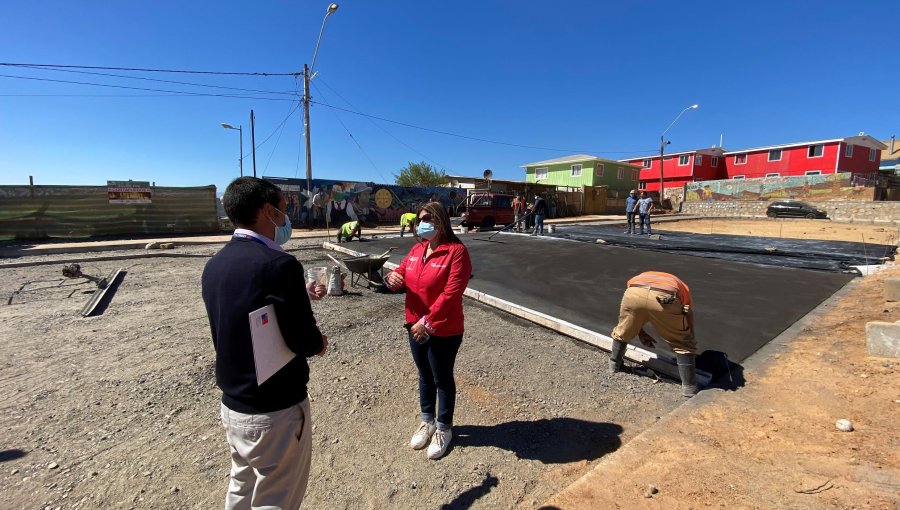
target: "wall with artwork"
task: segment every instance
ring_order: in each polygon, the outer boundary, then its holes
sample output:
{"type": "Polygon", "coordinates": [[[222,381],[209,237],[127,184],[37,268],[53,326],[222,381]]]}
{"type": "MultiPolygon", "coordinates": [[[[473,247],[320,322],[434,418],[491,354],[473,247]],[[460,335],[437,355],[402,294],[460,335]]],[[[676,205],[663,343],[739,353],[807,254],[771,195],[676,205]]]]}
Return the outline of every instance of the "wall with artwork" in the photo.
{"type": "Polygon", "coordinates": [[[851,173],[838,173],[836,174],[774,177],[745,179],[731,179],[693,182],[686,185],[684,201],[763,201],[788,198],[811,200],[873,200],[875,188],[857,185],[851,173]]]}

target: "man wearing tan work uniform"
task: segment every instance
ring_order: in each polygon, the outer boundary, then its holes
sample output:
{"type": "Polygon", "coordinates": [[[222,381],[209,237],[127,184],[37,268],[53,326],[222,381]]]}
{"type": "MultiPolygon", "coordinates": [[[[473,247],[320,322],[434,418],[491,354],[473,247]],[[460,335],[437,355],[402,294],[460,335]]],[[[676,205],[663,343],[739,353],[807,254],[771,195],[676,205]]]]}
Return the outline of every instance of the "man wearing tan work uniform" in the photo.
{"type": "Polygon", "coordinates": [[[627,343],[637,335],[646,347],[655,347],[655,340],[643,330],[643,326],[649,321],[676,355],[683,396],[691,397],[697,393],[696,369],[695,361],[696,345],[694,338],[693,315],[690,291],[687,285],[673,274],[651,271],[647,271],[630,279],[621,303],[619,321],[612,333],[613,344],[610,356],[610,371],[614,373],[619,371],[622,366],[627,343]]]}

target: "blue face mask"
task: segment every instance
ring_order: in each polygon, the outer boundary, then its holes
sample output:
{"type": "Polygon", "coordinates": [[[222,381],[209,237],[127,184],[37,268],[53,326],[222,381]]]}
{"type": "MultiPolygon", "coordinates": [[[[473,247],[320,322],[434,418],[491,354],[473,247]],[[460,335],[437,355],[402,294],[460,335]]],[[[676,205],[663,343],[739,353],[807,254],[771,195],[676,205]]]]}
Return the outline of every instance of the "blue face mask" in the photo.
{"type": "MultiPolygon", "coordinates": [[[[290,219],[286,214],[284,214],[285,222],[283,226],[278,226],[273,220],[273,225],[275,225],[275,237],[274,241],[279,245],[284,245],[291,238],[292,230],[290,219]]],[[[280,210],[276,209],[280,212],[280,210]]]]}
{"type": "Polygon", "coordinates": [[[423,239],[430,240],[434,238],[438,234],[433,223],[419,222],[417,229],[417,235],[423,239]]]}

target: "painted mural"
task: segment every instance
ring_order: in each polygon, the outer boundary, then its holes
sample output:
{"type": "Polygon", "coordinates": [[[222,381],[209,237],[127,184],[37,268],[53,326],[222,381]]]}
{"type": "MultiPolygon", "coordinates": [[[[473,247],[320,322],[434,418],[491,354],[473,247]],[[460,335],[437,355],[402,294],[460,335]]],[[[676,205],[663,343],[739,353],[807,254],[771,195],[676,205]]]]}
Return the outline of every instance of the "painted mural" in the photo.
{"type": "Polygon", "coordinates": [[[349,181],[315,179],[311,181],[312,193],[308,192],[305,179],[263,177],[281,188],[287,199],[287,212],[294,226],[338,226],[348,221],[362,221],[364,225],[399,223],[400,216],[404,213],[413,211],[420,205],[429,201],[439,201],[454,215],[459,202],[467,195],[464,188],[430,187],[424,188],[349,181]]]}
{"type": "Polygon", "coordinates": [[[686,185],[685,201],[713,201],[736,200],[749,201],[791,198],[817,200],[842,199],[853,199],[860,200],[871,199],[872,189],[855,185],[849,172],[837,174],[740,179],[733,179],[693,182],[686,185]]]}

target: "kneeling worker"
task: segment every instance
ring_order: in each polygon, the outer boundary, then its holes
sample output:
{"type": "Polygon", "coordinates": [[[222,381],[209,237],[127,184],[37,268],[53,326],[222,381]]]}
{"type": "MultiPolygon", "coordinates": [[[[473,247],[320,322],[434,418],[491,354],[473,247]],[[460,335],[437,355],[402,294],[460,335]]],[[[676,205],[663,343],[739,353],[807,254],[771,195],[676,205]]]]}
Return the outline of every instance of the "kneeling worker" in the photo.
{"type": "Polygon", "coordinates": [[[416,229],[415,224],[417,217],[416,212],[409,212],[401,215],[400,221],[401,229],[400,237],[403,237],[406,230],[408,229],[415,237],[416,229]]]}
{"type": "Polygon", "coordinates": [[[630,279],[621,303],[619,321],[612,333],[613,341],[609,364],[611,373],[618,372],[622,366],[627,343],[637,335],[646,347],[655,347],[655,341],[642,327],[649,321],[676,355],[679,374],[682,382],[682,395],[689,397],[698,393],[695,362],[696,344],[694,337],[694,325],[690,291],[685,283],[673,275],[661,272],[649,271],[636,276],[630,279]]]}
{"type": "Polygon", "coordinates": [[[357,221],[349,221],[351,222],[344,223],[337,233],[337,243],[351,241],[355,235],[360,241],[362,240],[361,233],[361,224],[357,221]]]}

